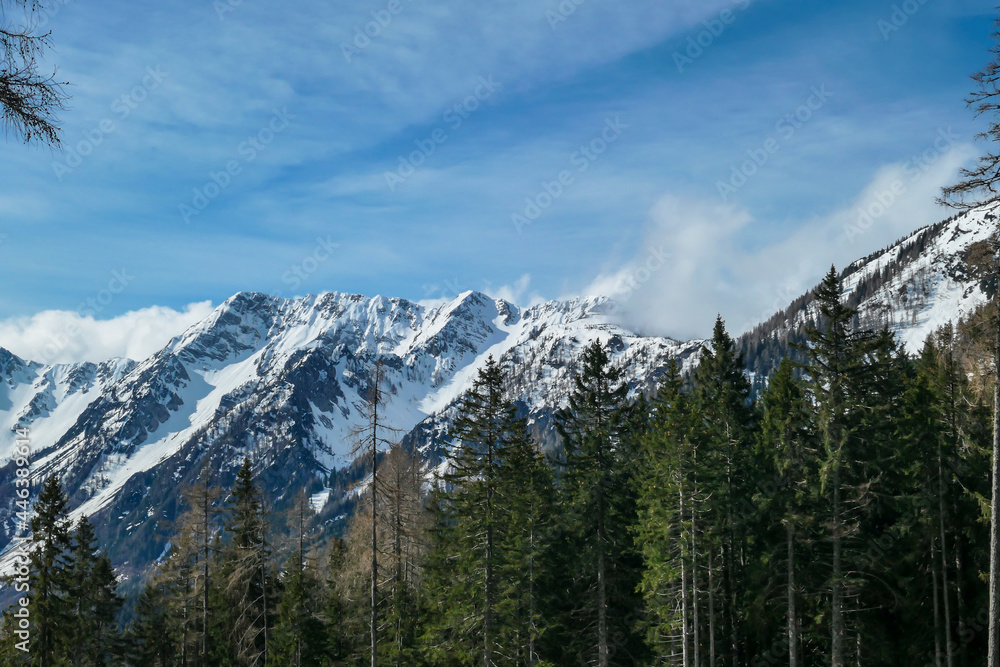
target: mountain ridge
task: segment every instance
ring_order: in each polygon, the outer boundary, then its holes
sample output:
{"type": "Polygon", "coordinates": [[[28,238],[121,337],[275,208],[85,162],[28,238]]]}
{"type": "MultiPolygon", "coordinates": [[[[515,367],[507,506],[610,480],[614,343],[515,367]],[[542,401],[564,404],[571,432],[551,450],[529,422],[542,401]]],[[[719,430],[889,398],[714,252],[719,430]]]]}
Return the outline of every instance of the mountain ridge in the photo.
{"type": "Polygon", "coordinates": [[[352,502],[342,490],[331,489],[351,474],[350,431],[358,417],[368,374],[376,359],[383,360],[392,397],[387,414],[388,422],[401,429],[410,445],[434,457],[440,439],[418,436],[442,415],[450,412],[489,356],[518,369],[520,381],[511,389],[536,423],[545,421],[571,385],[577,356],[594,339],[610,344],[617,360],[634,368],[629,378],[637,392],[647,390],[671,357],[692,358],[700,344],[638,335],[612,322],[612,302],[600,296],[549,302],[526,308],[471,290],[432,308],[403,299],[332,292],[291,299],[254,292],[238,292],[147,359],[47,367],[0,352],[4,374],[0,389],[0,515],[4,543],[13,532],[13,466],[10,460],[16,425],[32,433],[32,479],[59,474],[70,497],[74,517],[90,514],[99,523],[98,534],[120,566],[128,561],[139,570],[165,545],[155,526],[177,516],[176,487],[195,481],[202,469],[209,469],[224,486],[246,456],[264,477],[273,477],[270,489],[280,503],[295,487],[330,498],[332,520],[352,502]],[[85,368],[89,374],[76,391],[70,378],[85,368]]]}
{"type": "MultiPolygon", "coordinates": [[[[227,486],[246,457],[278,509],[302,489],[314,499],[314,509],[336,529],[350,512],[357,497],[348,490],[364,474],[350,458],[350,436],[366,392],[368,375],[377,359],[383,362],[392,398],[385,417],[400,430],[402,442],[433,464],[447,453],[447,432],[460,400],[489,356],[511,370],[507,389],[538,440],[553,444],[552,416],[571,391],[581,350],[597,339],[608,346],[614,363],[623,366],[632,394],[651,391],[669,360],[679,359],[687,371],[696,364],[702,342],[643,335],[618,324],[615,301],[606,297],[580,297],[523,307],[470,290],[433,306],[398,298],[332,292],[288,299],[259,292],[238,292],[146,359],[42,365],[0,348],[0,549],[9,541],[14,529],[14,465],[10,458],[17,430],[28,428],[32,445],[32,479],[59,474],[70,497],[73,516],[92,515],[101,541],[126,576],[144,571],[166,548],[165,527],[182,509],[177,490],[209,473],[216,484],[227,486]]],[[[891,245],[843,268],[844,296],[858,310],[857,325],[893,329],[912,353],[939,324],[965,318],[988,299],[990,286],[972,278],[963,266],[969,247],[993,231],[996,219],[991,210],[978,210],[923,227],[891,245]]],[[[817,318],[810,291],[736,340],[757,386],[817,318]]]]}

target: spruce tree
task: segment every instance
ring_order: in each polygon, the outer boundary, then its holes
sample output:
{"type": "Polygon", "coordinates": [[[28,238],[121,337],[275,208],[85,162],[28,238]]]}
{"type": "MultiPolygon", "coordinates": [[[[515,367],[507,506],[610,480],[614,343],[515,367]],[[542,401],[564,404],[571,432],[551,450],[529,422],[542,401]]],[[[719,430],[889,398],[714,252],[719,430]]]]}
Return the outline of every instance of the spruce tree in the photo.
{"type": "Polygon", "coordinates": [[[13,615],[18,610],[19,606],[11,605],[0,614],[0,663],[6,666],[31,665],[31,650],[30,633],[27,641],[18,635],[15,632],[20,629],[19,619],[13,615]]]}
{"type": "Polygon", "coordinates": [[[321,619],[326,630],[325,643],[325,656],[335,665],[345,664],[355,645],[357,633],[351,632],[351,627],[364,627],[359,619],[353,619],[351,613],[352,607],[344,592],[343,576],[347,567],[348,547],[342,538],[334,537],[330,544],[330,551],[327,563],[327,574],[322,602],[321,619]]]}
{"type": "Polygon", "coordinates": [[[57,477],[51,474],[45,481],[34,507],[34,515],[31,520],[33,547],[30,555],[31,581],[31,610],[34,632],[31,650],[32,664],[41,667],[54,667],[66,659],[69,649],[66,641],[72,634],[72,611],[69,599],[70,582],[68,569],[72,546],[68,516],[68,500],[57,477]]]}
{"type": "Polygon", "coordinates": [[[135,617],[125,636],[126,656],[127,664],[137,667],[172,667],[179,663],[183,665],[184,661],[180,660],[180,649],[181,640],[178,620],[171,612],[170,592],[165,584],[153,581],[146,584],[136,603],[135,617]]]}
{"type": "Polygon", "coordinates": [[[497,499],[502,511],[499,518],[502,524],[500,546],[503,555],[499,568],[498,607],[503,621],[498,629],[499,643],[503,646],[507,664],[534,666],[541,661],[541,640],[546,624],[543,590],[550,561],[550,544],[553,518],[556,514],[554,476],[546,458],[530,437],[525,419],[511,419],[510,424],[510,437],[501,451],[500,480],[497,499]]]}
{"type": "Polygon", "coordinates": [[[325,644],[327,630],[320,617],[319,608],[320,602],[318,581],[300,554],[296,552],[287,563],[287,579],[276,614],[276,620],[267,664],[276,667],[319,667],[324,664],[325,644]]]}
{"type": "Polygon", "coordinates": [[[569,544],[563,545],[577,559],[572,568],[576,578],[574,596],[577,603],[564,627],[574,629],[576,648],[585,659],[603,667],[611,664],[613,650],[621,655],[615,658],[615,663],[633,661],[643,646],[636,624],[641,598],[635,591],[640,578],[638,557],[632,533],[636,518],[635,491],[631,474],[636,453],[635,440],[630,437],[629,388],[621,368],[612,364],[606,347],[597,340],[582,353],[581,367],[566,407],[557,413],[554,423],[565,453],[565,470],[561,484],[569,544]]]}
{"type": "Polygon", "coordinates": [[[227,607],[233,615],[231,633],[235,654],[242,664],[267,664],[269,633],[273,623],[273,580],[270,564],[271,551],[267,540],[268,524],[262,496],[255,482],[252,466],[247,457],[240,468],[228,501],[229,515],[226,527],[228,541],[221,550],[221,578],[225,583],[224,597],[228,603],[227,607]]]}
{"type": "Polygon", "coordinates": [[[296,667],[322,665],[327,658],[328,648],[327,634],[333,629],[328,628],[323,611],[324,593],[310,556],[311,544],[310,534],[315,527],[311,525],[312,510],[309,505],[309,498],[303,489],[298,495],[289,517],[293,550],[286,563],[283,586],[277,593],[280,598],[275,616],[276,617],[268,659],[269,664],[282,666],[291,665],[296,667]]]}
{"type": "Polygon", "coordinates": [[[689,593],[691,527],[690,514],[692,479],[691,417],[688,397],[684,390],[679,363],[672,358],[655,397],[650,432],[644,437],[643,472],[639,479],[639,519],[635,530],[644,565],[641,586],[647,612],[647,639],[657,664],[690,666],[692,662],[691,649],[691,597],[689,593]]]}
{"type": "MultiPolygon", "coordinates": [[[[453,449],[451,468],[443,477],[444,490],[438,494],[436,505],[446,514],[441,517],[434,547],[438,552],[434,562],[450,571],[454,579],[437,604],[447,629],[434,641],[436,654],[441,655],[442,650],[489,667],[494,664],[499,645],[497,632],[499,599],[498,580],[500,572],[503,518],[498,496],[501,481],[499,472],[503,454],[512,436],[513,408],[503,397],[503,374],[491,356],[464,398],[452,432],[453,449]]],[[[437,576],[448,577],[445,571],[437,571],[437,576]]]]}
{"type": "Polygon", "coordinates": [[[976,461],[975,448],[970,446],[976,432],[981,430],[976,424],[982,411],[970,389],[968,376],[962,367],[957,330],[950,322],[933,335],[935,368],[927,368],[938,400],[938,407],[935,414],[939,422],[940,438],[938,442],[936,483],[938,527],[944,596],[944,607],[950,620],[946,619],[945,644],[949,661],[961,664],[969,642],[962,642],[961,633],[967,623],[963,591],[976,586],[963,580],[968,574],[962,566],[967,561],[968,537],[976,532],[977,524],[971,519],[976,515],[973,497],[967,490],[975,477],[976,461]]]}
{"type": "Polygon", "coordinates": [[[761,417],[760,446],[763,458],[771,463],[768,469],[776,472],[778,483],[758,503],[771,520],[783,527],[784,544],[769,562],[781,562],[783,556],[785,565],[783,586],[785,593],[787,642],[789,667],[804,665],[802,628],[803,620],[810,616],[804,602],[803,590],[808,590],[801,554],[811,539],[814,528],[813,518],[817,509],[815,492],[817,486],[819,457],[816,449],[811,407],[807,400],[806,390],[795,376],[794,363],[784,358],[770,380],[761,400],[762,413],[761,417]]]}
{"type": "Polygon", "coordinates": [[[73,649],[70,663],[77,667],[100,667],[113,663],[121,648],[116,619],[117,614],[123,603],[117,592],[117,578],[108,556],[99,552],[93,526],[87,517],[81,517],[72,536],[73,546],[67,567],[67,578],[69,582],[68,602],[71,622],[68,640],[73,649]]]}
{"type": "Polygon", "coordinates": [[[828,503],[827,536],[830,547],[830,569],[828,579],[829,601],[828,612],[830,640],[829,653],[832,667],[845,667],[847,658],[845,605],[850,569],[845,561],[844,542],[854,531],[848,504],[857,501],[856,491],[859,487],[848,468],[853,462],[851,446],[856,443],[852,420],[852,401],[863,375],[863,359],[870,345],[870,334],[852,329],[856,313],[843,303],[841,279],[832,267],[814,293],[820,316],[820,325],[807,328],[809,343],[805,351],[808,360],[805,368],[810,379],[812,395],[819,408],[818,421],[822,444],[824,449],[820,481],[828,503]]]}
{"type": "Polygon", "coordinates": [[[709,591],[713,609],[708,611],[708,633],[716,635],[716,642],[709,637],[708,652],[728,661],[734,667],[745,662],[748,648],[745,628],[747,567],[749,562],[746,508],[751,506],[754,482],[758,475],[753,436],[757,418],[750,397],[751,388],[742,359],[720,316],[715,323],[709,345],[703,348],[694,374],[692,434],[697,481],[692,490],[691,519],[698,522],[692,529],[691,559],[693,651],[697,662],[701,653],[703,615],[701,589],[709,574],[705,570],[711,559],[713,583],[721,584],[721,595],[716,598],[714,590],[709,591]]]}

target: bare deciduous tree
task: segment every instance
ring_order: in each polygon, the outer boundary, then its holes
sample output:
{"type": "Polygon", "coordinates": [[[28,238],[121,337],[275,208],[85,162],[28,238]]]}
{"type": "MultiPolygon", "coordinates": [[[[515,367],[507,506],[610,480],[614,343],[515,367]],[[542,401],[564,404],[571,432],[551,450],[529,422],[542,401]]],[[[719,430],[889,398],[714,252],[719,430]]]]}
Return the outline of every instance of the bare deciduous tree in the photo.
{"type": "Polygon", "coordinates": [[[49,33],[36,34],[37,18],[44,10],[44,4],[38,0],[0,0],[0,117],[7,132],[27,142],[38,141],[55,147],[60,144],[58,121],[55,114],[64,108],[67,97],[64,90],[65,82],[56,81],[56,70],[47,75],[40,73],[39,59],[51,46],[49,33]],[[24,14],[23,21],[11,20],[12,9],[24,14]]]}

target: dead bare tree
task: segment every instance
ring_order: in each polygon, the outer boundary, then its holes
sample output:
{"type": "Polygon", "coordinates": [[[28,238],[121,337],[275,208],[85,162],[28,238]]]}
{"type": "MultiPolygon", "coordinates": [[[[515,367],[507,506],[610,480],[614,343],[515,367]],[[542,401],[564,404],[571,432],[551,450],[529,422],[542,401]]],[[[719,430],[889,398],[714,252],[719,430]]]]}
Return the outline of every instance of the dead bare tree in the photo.
{"type": "MultiPolygon", "coordinates": [[[[977,117],[984,116],[989,117],[988,128],[977,135],[978,139],[989,142],[990,146],[979,159],[975,167],[961,170],[959,183],[944,188],[937,202],[964,211],[992,204],[994,214],[1000,198],[1000,151],[995,146],[1000,140],[1000,28],[994,34],[995,43],[990,50],[992,58],[984,68],[972,76],[976,88],[965,101],[977,117]]],[[[989,595],[988,667],[1000,667],[1000,570],[1000,524],[997,511],[1000,506],[1000,315],[1000,291],[994,290],[994,397],[991,498],[989,595]]],[[[996,232],[994,238],[971,250],[969,261],[971,268],[982,276],[986,274],[995,281],[1000,277],[1000,259],[997,252],[996,232]]],[[[1000,19],[995,25],[1000,26],[1000,19]]]]}
{"type": "Polygon", "coordinates": [[[360,424],[351,431],[353,443],[352,456],[370,461],[371,475],[368,495],[371,503],[370,557],[371,563],[370,585],[371,607],[370,613],[371,667],[377,667],[378,613],[378,557],[379,553],[378,512],[380,485],[378,474],[379,453],[393,445],[400,432],[386,423],[385,408],[391,395],[383,360],[377,357],[372,368],[367,386],[362,396],[363,401],[359,408],[362,419],[360,424]]]}

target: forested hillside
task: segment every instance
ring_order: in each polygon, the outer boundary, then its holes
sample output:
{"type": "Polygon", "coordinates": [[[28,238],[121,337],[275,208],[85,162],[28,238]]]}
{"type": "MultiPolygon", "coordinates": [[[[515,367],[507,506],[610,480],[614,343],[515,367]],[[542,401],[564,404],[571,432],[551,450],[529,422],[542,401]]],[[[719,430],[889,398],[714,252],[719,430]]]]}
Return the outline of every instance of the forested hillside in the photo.
{"type": "MultiPolygon", "coordinates": [[[[806,326],[799,363],[783,360],[755,400],[744,360],[720,319],[691,376],[671,362],[652,400],[629,391],[625,369],[612,361],[606,345],[597,340],[583,351],[567,403],[554,417],[560,447],[544,454],[507,391],[516,368],[488,360],[465,395],[447,436],[452,456],[433,470],[399,444],[378,415],[390,398],[377,369],[368,380],[366,421],[356,440],[364,469],[358,508],[342,536],[318,519],[303,494],[287,512],[271,512],[272,500],[255,479],[259,462],[247,456],[232,488],[217,488],[208,472],[183,492],[184,511],[133,609],[112,621],[122,602],[107,560],[94,549],[87,522],[68,526],[66,496],[52,476],[37,504],[29,578],[36,637],[32,656],[48,664],[205,665],[349,665],[373,662],[398,665],[807,665],[840,658],[835,664],[977,665],[985,642],[987,589],[980,576],[989,561],[985,515],[989,490],[989,420],[975,326],[940,327],[911,355],[889,330],[867,328],[850,306],[840,274],[832,270],[814,294],[815,321],[806,326]]],[[[14,606],[4,616],[3,664],[21,664],[14,606]]]]}
{"type": "MultiPolygon", "coordinates": [[[[873,329],[885,328],[897,334],[910,353],[917,352],[928,335],[947,322],[955,323],[969,318],[994,294],[991,280],[981,280],[970,274],[967,261],[971,249],[991,234],[997,220],[991,206],[958,215],[920,229],[881,250],[854,261],[839,273],[844,285],[846,304],[857,312],[852,326],[873,329]]],[[[738,338],[737,345],[745,357],[756,391],[762,388],[783,357],[802,358],[797,349],[807,341],[807,328],[816,324],[818,313],[813,292],[809,291],[794,299],[789,305],[738,338]]]]}

